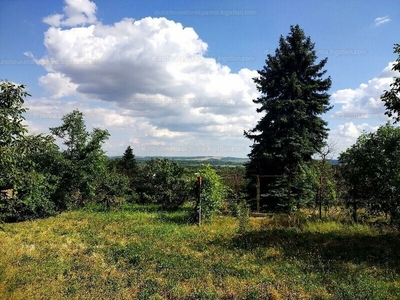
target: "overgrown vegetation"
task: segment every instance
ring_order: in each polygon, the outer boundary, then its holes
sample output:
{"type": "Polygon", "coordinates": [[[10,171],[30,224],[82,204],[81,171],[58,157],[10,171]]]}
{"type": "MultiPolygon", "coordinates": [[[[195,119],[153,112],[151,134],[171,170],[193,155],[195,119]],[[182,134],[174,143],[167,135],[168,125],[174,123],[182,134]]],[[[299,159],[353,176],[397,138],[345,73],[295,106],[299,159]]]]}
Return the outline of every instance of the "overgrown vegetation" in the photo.
{"type": "Polygon", "coordinates": [[[164,212],[157,206],[128,205],[123,207],[117,212],[98,212],[94,209],[90,210],[69,212],[43,220],[4,225],[4,231],[0,231],[0,299],[214,299],[396,299],[400,293],[399,279],[400,253],[398,233],[388,228],[382,229],[382,233],[376,228],[365,225],[338,221],[312,221],[301,215],[277,215],[265,218],[249,218],[246,228],[241,228],[238,220],[228,216],[214,218],[213,222],[199,227],[187,223],[192,208],[184,207],[175,212],[164,212]]]}
{"type": "Polygon", "coordinates": [[[400,224],[400,150],[400,129],[387,124],[380,127],[375,133],[363,134],[360,136],[355,144],[340,155],[340,159],[342,172],[344,178],[348,184],[348,190],[346,194],[346,200],[348,204],[352,206],[354,211],[360,208],[365,208],[372,215],[384,213],[390,216],[390,222],[400,224]]]}

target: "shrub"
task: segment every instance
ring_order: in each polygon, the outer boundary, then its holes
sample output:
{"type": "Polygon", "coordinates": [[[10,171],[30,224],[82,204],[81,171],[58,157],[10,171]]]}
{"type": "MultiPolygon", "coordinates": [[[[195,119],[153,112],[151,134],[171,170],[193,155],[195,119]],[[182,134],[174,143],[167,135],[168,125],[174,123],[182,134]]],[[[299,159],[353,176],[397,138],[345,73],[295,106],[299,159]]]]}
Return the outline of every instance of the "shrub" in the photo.
{"type": "Polygon", "coordinates": [[[141,179],[137,188],[137,192],[139,193],[141,203],[153,203],[160,204],[164,210],[169,209],[178,209],[184,202],[189,200],[192,196],[191,183],[188,171],[185,167],[177,163],[167,159],[152,158],[152,159],[146,162],[145,163],[141,170],[141,179]]]}
{"type": "Polygon", "coordinates": [[[222,182],[220,177],[213,168],[209,165],[202,165],[198,171],[198,175],[202,177],[201,192],[201,202],[197,201],[195,209],[195,214],[200,206],[201,208],[202,221],[209,221],[213,215],[215,215],[220,209],[226,196],[226,189],[222,182]]]}

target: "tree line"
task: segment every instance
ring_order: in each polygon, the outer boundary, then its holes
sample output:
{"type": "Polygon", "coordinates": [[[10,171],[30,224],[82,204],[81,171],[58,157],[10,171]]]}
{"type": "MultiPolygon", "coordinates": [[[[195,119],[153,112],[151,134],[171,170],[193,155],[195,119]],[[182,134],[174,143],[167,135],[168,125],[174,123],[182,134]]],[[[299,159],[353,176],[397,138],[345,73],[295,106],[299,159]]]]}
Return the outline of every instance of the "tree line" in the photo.
{"type": "MultiPolygon", "coordinates": [[[[62,125],[50,129],[51,135],[29,135],[25,125],[23,125],[25,108],[23,108],[24,98],[30,95],[25,91],[25,86],[4,81],[0,84],[1,90],[0,99],[1,111],[0,120],[1,124],[0,137],[0,190],[2,191],[0,201],[0,220],[11,222],[47,217],[63,211],[98,204],[108,210],[125,202],[158,204],[165,210],[176,209],[188,201],[196,204],[196,184],[194,170],[166,158],[153,158],[139,165],[136,160],[130,145],[121,158],[109,159],[102,148],[102,144],[109,138],[109,132],[95,127],[91,133],[86,130],[83,113],[76,109],[62,118],[62,125]],[[63,151],[56,145],[56,139],[60,139],[64,147],[63,151]]],[[[196,168],[196,172],[203,177],[202,205],[203,217],[206,221],[218,208],[224,196],[225,190],[216,171],[206,164],[196,168]]]]}
{"type": "MultiPolygon", "coordinates": [[[[331,77],[325,77],[327,58],[318,62],[314,45],[298,25],[290,27],[290,33],[285,37],[281,36],[274,55],[268,54],[263,68],[254,80],[260,95],[254,102],[261,117],[255,127],[244,132],[244,136],[253,142],[249,156],[249,161],[244,168],[213,168],[208,165],[189,166],[164,158],[153,158],[142,163],[136,161],[132,148],[128,147],[121,158],[108,159],[102,146],[110,135],[107,130],[95,128],[89,133],[86,128],[83,113],[77,110],[63,116],[61,126],[50,128],[50,134],[30,135],[24,123],[24,99],[29,96],[25,86],[6,81],[0,82],[0,220],[9,222],[46,217],[63,211],[97,204],[108,210],[124,203],[152,203],[160,205],[163,210],[176,209],[187,203],[192,203],[194,220],[198,219],[197,211],[201,208],[205,221],[218,212],[229,211],[235,214],[249,207],[255,209],[256,190],[260,188],[262,210],[290,213],[306,208],[318,209],[319,217],[331,207],[342,205],[351,208],[355,220],[360,209],[372,216],[383,214],[388,215],[392,223],[399,223],[400,213],[400,129],[389,123],[381,127],[374,133],[363,133],[354,145],[339,155],[339,166],[332,166],[327,160],[333,149],[333,144],[327,142],[329,130],[321,116],[331,109],[328,91],[331,85],[331,77]],[[197,177],[202,177],[200,194],[197,177]],[[63,142],[62,149],[57,145],[56,140],[63,142]]],[[[385,105],[387,115],[398,122],[400,79],[396,77],[389,90],[384,92],[381,98],[385,105]]],[[[400,57],[393,66],[393,70],[400,71],[400,57]]],[[[400,55],[400,46],[396,44],[393,51],[400,55]]]]}

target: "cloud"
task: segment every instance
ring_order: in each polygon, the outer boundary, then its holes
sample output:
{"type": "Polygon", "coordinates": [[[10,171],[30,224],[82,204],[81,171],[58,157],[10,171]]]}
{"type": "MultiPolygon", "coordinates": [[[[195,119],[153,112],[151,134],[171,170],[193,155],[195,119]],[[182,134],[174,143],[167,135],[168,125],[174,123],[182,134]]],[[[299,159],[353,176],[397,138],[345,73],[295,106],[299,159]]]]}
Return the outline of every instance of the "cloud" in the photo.
{"type": "Polygon", "coordinates": [[[363,131],[370,132],[376,131],[379,126],[390,120],[385,114],[385,107],[383,102],[380,98],[384,90],[389,90],[394,77],[400,76],[400,73],[392,70],[394,62],[390,62],[380,73],[377,77],[373,78],[365,83],[361,83],[356,89],[345,89],[339,90],[333,93],[331,99],[332,104],[336,104],[340,109],[328,116],[331,121],[342,123],[337,125],[330,132],[330,138],[340,141],[338,147],[342,152],[355,143],[358,137],[363,131]]]}
{"type": "Polygon", "coordinates": [[[383,16],[385,17],[379,17],[374,20],[374,22],[373,26],[376,27],[380,26],[385,23],[389,22],[392,20],[387,16],[383,16]]]}
{"type": "Polygon", "coordinates": [[[76,94],[76,89],[78,85],[71,82],[70,78],[66,77],[64,74],[58,73],[49,73],[44,76],[39,77],[39,85],[44,87],[51,93],[53,98],[60,98],[68,95],[72,95],[76,94]]]}
{"type": "Polygon", "coordinates": [[[65,14],[56,14],[48,16],[43,19],[43,22],[50,25],[55,27],[64,26],[75,26],[80,25],[91,24],[95,23],[97,19],[95,14],[97,9],[96,4],[88,0],[65,0],[66,5],[63,9],[65,14]]]}
{"type": "Polygon", "coordinates": [[[358,88],[354,89],[345,89],[339,90],[333,93],[331,99],[333,104],[341,104],[341,109],[330,115],[330,118],[366,119],[374,118],[383,121],[387,121],[387,117],[384,115],[385,109],[384,105],[380,98],[384,90],[390,90],[390,85],[393,81],[393,77],[400,76],[400,73],[392,70],[394,62],[390,62],[382,71],[378,76],[365,83],[360,84],[358,88]]]}
{"type": "MultiPolygon", "coordinates": [[[[130,124],[132,119],[141,120],[141,125],[134,128],[146,133],[146,139],[169,138],[191,140],[198,143],[202,139],[207,138],[207,145],[228,144],[249,144],[243,137],[243,130],[253,127],[258,118],[256,108],[252,102],[258,95],[252,78],[258,76],[256,71],[244,69],[234,73],[226,66],[207,56],[208,44],[202,41],[194,29],[165,18],[147,17],[139,20],[125,18],[113,24],[108,25],[98,22],[85,26],[66,28],[52,26],[45,33],[44,44],[47,50],[45,56],[34,61],[46,69],[49,73],[39,78],[39,82],[54,99],[73,96],[82,101],[98,101],[114,108],[116,112],[124,114],[119,118],[115,117],[114,123],[103,122],[110,127],[119,124],[130,124]]],[[[68,9],[64,8],[68,18],[61,19],[60,24],[78,24],[67,19],[78,13],[77,9],[67,14],[68,9]]],[[[247,153],[247,148],[241,155],[242,157],[247,153]]],[[[67,5],[71,6],[72,1],[67,1],[67,5]]],[[[95,12],[95,4],[90,11],[95,12]]],[[[97,20],[94,14],[91,20],[97,20]]]]}
{"type": "Polygon", "coordinates": [[[376,131],[378,127],[373,127],[366,123],[363,123],[359,125],[355,125],[353,122],[349,122],[342,125],[337,126],[337,127],[333,132],[337,135],[343,137],[355,139],[359,137],[362,132],[372,132],[376,131]]]}
{"type": "Polygon", "coordinates": [[[368,133],[371,132],[375,132],[379,126],[372,126],[367,123],[355,124],[352,122],[348,122],[339,125],[330,131],[329,139],[335,141],[339,141],[335,147],[335,154],[338,155],[354,144],[359,136],[364,132],[368,133]]]}

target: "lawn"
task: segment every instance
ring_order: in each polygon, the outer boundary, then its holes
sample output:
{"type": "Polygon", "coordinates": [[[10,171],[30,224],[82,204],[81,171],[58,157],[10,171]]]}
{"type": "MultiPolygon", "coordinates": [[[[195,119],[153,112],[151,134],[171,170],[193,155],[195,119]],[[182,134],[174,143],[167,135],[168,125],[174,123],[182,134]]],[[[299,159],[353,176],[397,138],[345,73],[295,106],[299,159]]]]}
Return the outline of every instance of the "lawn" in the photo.
{"type": "Polygon", "coordinates": [[[184,209],[177,212],[162,212],[153,206],[132,206],[113,212],[79,211],[67,212],[51,218],[14,224],[3,224],[0,233],[0,299],[400,299],[400,242],[398,232],[388,229],[380,230],[364,225],[326,221],[304,221],[293,224],[283,217],[250,218],[246,231],[240,230],[238,220],[229,216],[218,217],[210,224],[205,224],[200,227],[186,223],[188,211],[184,209]]]}

